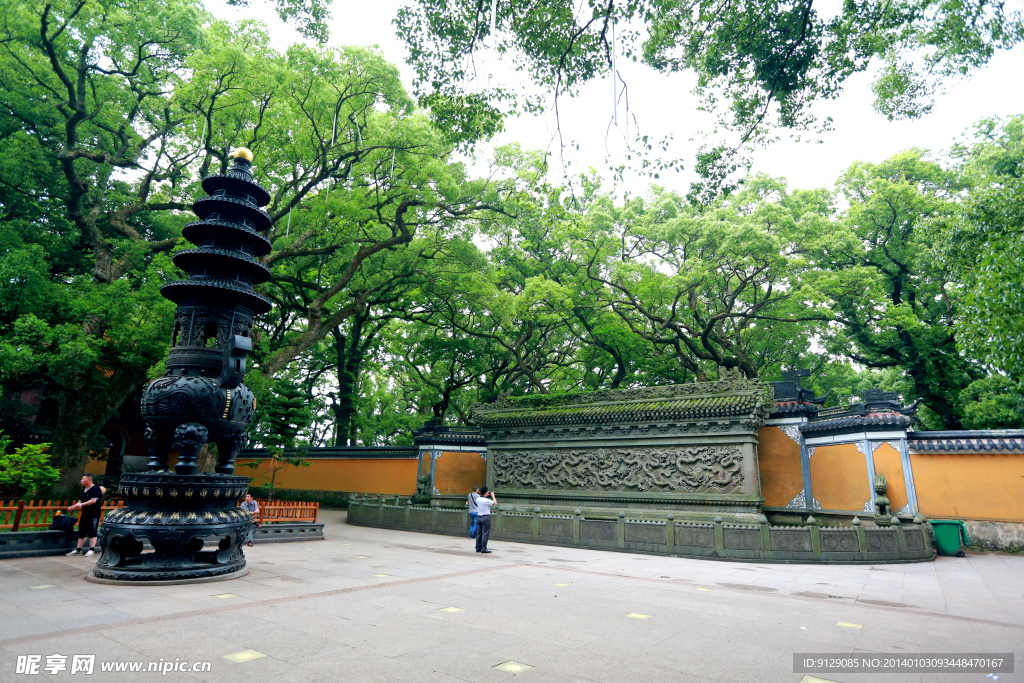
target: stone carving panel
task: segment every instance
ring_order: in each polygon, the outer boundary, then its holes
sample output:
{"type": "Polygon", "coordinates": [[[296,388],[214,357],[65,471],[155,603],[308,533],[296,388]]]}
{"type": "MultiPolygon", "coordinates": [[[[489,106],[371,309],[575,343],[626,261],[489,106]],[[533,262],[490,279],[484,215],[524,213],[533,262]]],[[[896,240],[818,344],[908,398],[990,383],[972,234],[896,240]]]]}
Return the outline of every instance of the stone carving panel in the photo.
{"type": "Polygon", "coordinates": [[[495,487],[520,489],[527,488],[554,490],[655,492],[695,492],[742,493],[744,489],[744,476],[741,468],[743,456],[738,446],[717,446],[671,447],[626,447],[575,449],[554,449],[542,451],[511,450],[492,452],[495,487]]]}
{"type": "Polygon", "coordinates": [[[581,538],[588,540],[607,541],[617,541],[616,522],[594,521],[587,521],[585,520],[580,522],[580,532],[581,538]]]}
{"type": "Polygon", "coordinates": [[[532,534],[532,518],[528,517],[521,517],[506,515],[502,517],[502,531],[507,533],[532,534]]]}
{"type": "Polygon", "coordinates": [[[539,520],[539,534],[543,536],[546,535],[572,537],[572,524],[571,520],[565,519],[545,519],[543,518],[539,520]]]}
{"type": "Polygon", "coordinates": [[[431,526],[431,514],[429,510],[412,510],[410,513],[410,524],[416,526],[424,526],[428,527],[431,526]]]}
{"type": "Polygon", "coordinates": [[[680,546],[707,548],[715,548],[714,531],[712,528],[677,525],[675,531],[675,545],[680,546]]]}
{"type": "Polygon", "coordinates": [[[772,551],[812,552],[810,533],[808,529],[786,529],[772,528],[770,532],[770,546],[772,551]]]}
{"type": "Polygon", "coordinates": [[[745,550],[755,550],[759,551],[763,548],[760,529],[724,528],[724,546],[726,549],[745,550]]]}
{"type": "Polygon", "coordinates": [[[453,512],[445,511],[440,511],[438,516],[437,523],[437,527],[448,529],[456,529],[462,526],[463,520],[462,512],[460,511],[453,512]]]}
{"type": "Polygon", "coordinates": [[[867,545],[869,552],[899,552],[898,543],[895,531],[890,529],[878,530],[868,529],[866,535],[867,545]]]}
{"type": "Polygon", "coordinates": [[[666,545],[666,534],[665,527],[661,525],[634,523],[627,522],[625,526],[625,542],[630,543],[659,544],[666,545]]]}
{"type": "Polygon", "coordinates": [[[856,530],[838,530],[822,529],[820,533],[822,552],[857,552],[860,550],[858,537],[856,530]]]}

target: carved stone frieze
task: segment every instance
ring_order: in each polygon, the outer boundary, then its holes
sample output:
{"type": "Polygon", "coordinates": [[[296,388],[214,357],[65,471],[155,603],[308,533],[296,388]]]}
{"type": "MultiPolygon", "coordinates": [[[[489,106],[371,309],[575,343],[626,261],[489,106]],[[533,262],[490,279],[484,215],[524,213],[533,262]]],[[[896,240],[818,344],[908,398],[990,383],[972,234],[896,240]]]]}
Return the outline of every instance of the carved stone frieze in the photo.
{"type": "MultiPolygon", "coordinates": [[[[786,508],[795,509],[807,509],[806,491],[802,489],[792,500],[787,503],[786,508]]],[[[811,509],[818,510],[822,509],[820,502],[811,496],[811,509]]]]}
{"type": "Polygon", "coordinates": [[[793,441],[798,444],[800,443],[801,434],[799,429],[799,425],[795,424],[790,424],[788,425],[776,425],[778,429],[787,435],[793,441]]]}
{"type": "Polygon", "coordinates": [[[806,494],[803,488],[792,500],[787,503],[786,508],[797,509],[802,509],[806,508],[806,494]]]}
{"type": "Polygon", "coordinates": [[[892,440],[887,440],[885,441],[877,441],[871,442],[871,449],[873,453],[879,449],[882,445],[887,444],[899,453],[900,451],[900,446],[898,441],[892,440]]]}
{"type": "Polygon", "coordinates": [[[492,456],[494,484],[503,488],[584,491],[603,491],[721,493],[743,493],[745,480],[742,470],[743,455],[739,447],[731,445],[708,446],[577,448],[562,448],[539,451],[495,450],[492,456]]]}
{"type": "Polygon", "coordinates": [[[569,441],[593,438],[610,437],[629,439],[636,438],[666,436],[680,436],[733,433],[755,433],[761,424],[754,420],[738,420],[734,422],[727,421],[713,422],[687,422],[660,424],[614,425],[583,427],[570,427],[558,426],[523,429],[487,429],[487,442],[547,440],[569,441]]]}

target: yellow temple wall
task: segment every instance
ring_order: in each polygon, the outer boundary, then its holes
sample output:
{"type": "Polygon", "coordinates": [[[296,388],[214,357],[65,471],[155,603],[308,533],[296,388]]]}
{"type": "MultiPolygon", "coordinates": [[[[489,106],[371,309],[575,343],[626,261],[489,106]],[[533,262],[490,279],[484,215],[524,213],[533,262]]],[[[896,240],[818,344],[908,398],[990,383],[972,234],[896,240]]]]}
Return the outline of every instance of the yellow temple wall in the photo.
{"type": "MultiPolygon", "coordinates": [[[[274,488],[358,493],[411,495],[415,494],[417,459],[363,459],[345,458],[341,459],[308,459],[309,467],[303,467],[282,463],[276,474],[274,488]]],[[[269,460],[251,460],[239,459],[236,464],[236,474],[253,478],[250,487],[259,487],[270,480],[273,463],[269,460]],[[242,465],[258,462],[258,467],[252,468],[242,465]]]]}
{"type": "Polygon", "coordinates": [[[434,462],[434,488],[438,490],[438,495],[465,495],[469,493],[474,485],[483,486],[485,482],[486,470],[486,460],[481,457],[481,453],[472,451],[444,451],[434,462]]]}
{"type": "Polygon", "coordinates": [[[948,518],[970,520],[1024,523],[1024,453],[917,453],[911,452],[910,457],[919,506],[923,514],[930,518],[948,518]]]}
{"type": "Polygon", "coordinates": [[[800,449],[799,445],[777,427],[767,426],[760,429],[758,435],[759,443],[758,447],[759,469],[762,493],[765,499],[765,505],[771,507],[784,507],[804,488],[800,449]]]}

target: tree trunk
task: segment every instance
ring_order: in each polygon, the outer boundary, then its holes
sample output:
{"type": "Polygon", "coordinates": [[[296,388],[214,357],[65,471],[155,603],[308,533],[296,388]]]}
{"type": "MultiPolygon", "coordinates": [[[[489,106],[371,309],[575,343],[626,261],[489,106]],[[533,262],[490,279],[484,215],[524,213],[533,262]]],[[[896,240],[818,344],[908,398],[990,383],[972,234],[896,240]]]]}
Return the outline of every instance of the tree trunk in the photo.
{"type": "Polygon", "coordinates": [[[218,452],[215,444],[208,444],[203,445],[198,455],[197,462],[198,469],[200,473],[214,473],[218,462],[218,452]]]}
{"type": "Polygon", "coordinates": [[[134,383],[128,378],[114,376],[105,382],[106,386],[98,391],[89,391],[86,387],[87,382],[81,382],[82,387],[71,387],[60,390],[57,395],[58,413],[54,431],[51,452],[53,466],[61,470],[61,474],[55,486],[59,489],[66,489],[77,485],[86,468],[93,441],[103,426],[131,393],[134,383]]]}
{"type": "Polygon", "coordinates": [[[336,369],[338,380],[338,389],[336,402],[332,405],[335,421],[335,446],[340,447],[348,445],[352,407],[351,386],[346,382],[347,352],[347,338],[338,327],[331,332],[335,339],[336,369]]]}
{"type": "Polygon", "coordinates": [[[351,331],[347,336],[342,333],[340,327],[332,331],[335,341],[338,382],[337,402],[332,408],[335,418],[336,446],[355,445],[358,435],[358,426],[353,423],[358,378],[363,357],[363,339],[364,325],[370,315],[369,307],[351,318],[351,331]]]}

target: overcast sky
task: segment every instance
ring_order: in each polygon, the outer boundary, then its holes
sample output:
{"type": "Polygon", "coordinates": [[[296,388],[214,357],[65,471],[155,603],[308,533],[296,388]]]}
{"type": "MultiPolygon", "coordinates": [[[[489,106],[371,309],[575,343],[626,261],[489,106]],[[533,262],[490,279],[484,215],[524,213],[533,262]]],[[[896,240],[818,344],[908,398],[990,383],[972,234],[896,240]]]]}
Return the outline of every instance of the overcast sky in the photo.
{"type": "MultiPolygon", "coordinates": [[[[828,187],[854,161],[879,162],[910,147],[922,147],[941,153],[978,119],[991,116],[1006,116],[1024,112],[1024,89],[1019,85],[1024,66],[1024,46],[1014,50],[998,52],[990,64],[969,79],[950,84],[948,92],[937,99],[932,113],[914,121],[890,122],[872,110],[871,74],[860,74],[849,79],[839,99],[816,104],[813,112],[820,118],[833,117],[832,130],[803,142],[782,140],[754,153],[752,170],[786,178],[791,187],[828,187]]],[[[563,140],[578,142],[581,148],[563,151],[555,135],[554,115],[509,120],[506,130],[478,154],[484,163],[492,146],[517,141],[524,148],[550,151],[555,182],[564,167],[572,175],[593,167],[611,183],[608,167],[626,163],[628,143],[639,135],[648,135],[653,141],[672,135],[671,153],[690,166],[699,142],[690,139],[713,128],[713,119],[697,110],[698,101],[690,92],[695,79],[689,74],[661,75],[640,64],[618,60],[619,73],[628,85],[630,111],[619,106],[619,128],[609,125],[613,118],[613,89],[607,77],[588,85],[577,98],[560,102],[563,140]]],[[[385,57],[399,66],[408,90],[412,86],[412,69],[405,63],[409,53],[396,37],[392,19],[406,0],[376,0],[370,3],[334,0],[330,28],[332,45],[379,45],[385,57]]],[[[262,18],[270,28],[278,50],[301,38],[258,2],[243,14],[262,18]]],[[[511,85],[519,78],[497,61],[497,57],[484,49],[478,57],[478,74],[511,85]]],[[[685,193],[691,176],[686,173],[662,175],[658,183],[670,189],[685,193]]],[[[626,179],[625,190],[641,193],[651,179],[637,176],[626,179]]],[[[212,3],[210,9],[223,18],[238,19],[244,12],[212,3]]],[[[476,164],[476,171],[486,173],[486,165],[476,164]]]]}

